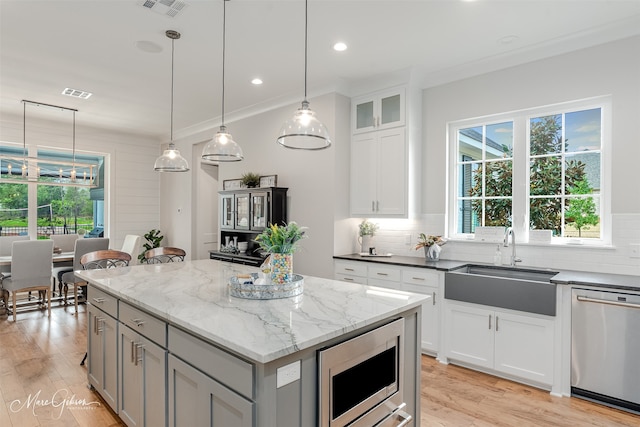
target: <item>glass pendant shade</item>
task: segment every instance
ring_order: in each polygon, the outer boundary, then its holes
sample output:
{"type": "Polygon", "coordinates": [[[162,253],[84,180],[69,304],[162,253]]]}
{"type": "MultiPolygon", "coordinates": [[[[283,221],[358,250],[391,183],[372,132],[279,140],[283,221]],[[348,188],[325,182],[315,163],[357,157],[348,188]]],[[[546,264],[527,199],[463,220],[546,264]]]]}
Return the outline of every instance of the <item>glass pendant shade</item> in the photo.
{"type": "Polygon", "coordinates": [[[189,171],[188,163],[185,158],[181,156],[179,150],[176,149],[173,140],[173,127],[174,105],[174,46],[175,40],[179,39],[182,35],[178,32],[173,30],[167,30],[165,34],[171,41],[172,45],[171,66],[171,82],[170,127],[170,142],[168,147],[161,156],[156,159],[154,166],[154,170],[158,172],[185,172],[189,171]]]}
{"type": "Polygon", "coordinates": [[[294,113],[293,117],[285,122],[281,129],[277,142],[285,147],[293,149],[314,150],[318,150],[326,148],[331,145],[331,138],[327,129],[317,118],[314,112],[310,109],[308,101],[303,101],[301,107],[294,113]]]}
{"type": "Polygon", "coordinates": [[[154,166],[154,170],[160,172],[185,172],[189,170],[187,161],[180,154],[179,150],[176,149],[174,143],[170,143],[167,149],[163,153],[155,162],[154,166]]]}
{"type": "Polygon", "coordinates": [[[214,138],[207,143],[202,152],[202,159],[217,162],[231,162],[243,160],[244,156],[241,147],[233,140],[232,135],[226,132],[226,126],[221,126],[214,138]]]}
{"type": "Polygon", "coordinates": [[[324,149],[330,146],[332,141],[329,133],[323,123],[319,121],[315,114],[309,107],[309,103],[307,100],[307,77],[308,47],[308,0],[305,0],[305,24],[304,43],[305,47],[304,54],[304,97],[301,107],[294,113],[293,117],[285,122],[282,127],[276,142],[287,148],[307,150],[317,150],[324,149]]]}

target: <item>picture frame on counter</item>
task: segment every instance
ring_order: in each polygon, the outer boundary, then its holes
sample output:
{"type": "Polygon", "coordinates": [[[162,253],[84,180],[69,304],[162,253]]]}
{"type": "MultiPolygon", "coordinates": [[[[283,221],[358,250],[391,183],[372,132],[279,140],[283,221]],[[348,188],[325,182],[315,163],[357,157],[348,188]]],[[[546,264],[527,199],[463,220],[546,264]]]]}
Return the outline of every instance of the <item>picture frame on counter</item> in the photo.
{"type": "Polygon", "coordinates": [[[234,190],[244,188],[244,187],[242,183],[242,179],[232,179],[230,180],[224,180],[223,183],[223,190],[234,190]]]}
{"type": "Polygon", "coordinates": [[[259,185],[261,188],[264,187],[276,187],[277,185],[277,175],[268,175],[266,176],[260,176],[260,181],[259,185]]]}

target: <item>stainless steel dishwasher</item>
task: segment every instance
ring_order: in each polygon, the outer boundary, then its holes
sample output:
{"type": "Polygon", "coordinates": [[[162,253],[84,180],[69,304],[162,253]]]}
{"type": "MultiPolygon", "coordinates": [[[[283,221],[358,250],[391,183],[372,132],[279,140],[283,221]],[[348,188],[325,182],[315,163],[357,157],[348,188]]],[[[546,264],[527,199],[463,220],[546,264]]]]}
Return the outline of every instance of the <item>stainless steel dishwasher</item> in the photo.
{"type": "Polygon", "coordinates": [[[640,293],[621,291],[573,289],[572,298],[571,394],[576,396],[598,401],[605,404],[640,413],[640,293]]]}

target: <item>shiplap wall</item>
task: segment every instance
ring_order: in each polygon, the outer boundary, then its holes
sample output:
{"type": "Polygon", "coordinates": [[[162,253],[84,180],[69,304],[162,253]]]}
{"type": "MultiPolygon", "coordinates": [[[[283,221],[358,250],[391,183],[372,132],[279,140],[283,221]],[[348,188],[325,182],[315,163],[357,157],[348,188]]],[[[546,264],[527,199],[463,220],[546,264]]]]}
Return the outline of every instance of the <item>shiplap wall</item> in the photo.
{"type": "MultiPolygon", "coordinates": [[[[76,152],[100,153],[106,156],[105,180],[110,190],[105,192],[105,225],[106,235],[111,239],[110,246],[114,248],[120,248],[127,234],[135,234],[142,235],[151,229],[160,227],[160,187],[158,175],[153,169],[153,164],[160,151],[159,142],[149,138],[101,129],[95,129],[83,126],[79,117],[76,126],[76,152]]],[[[27,114],[27,144],[72,151],[72,128],[64,121],[50,121],[40,120],[27,114]]],[[[23,144],[23,116],[14,117],[3,115],[0,125],[0,141],[23,144]]]]}

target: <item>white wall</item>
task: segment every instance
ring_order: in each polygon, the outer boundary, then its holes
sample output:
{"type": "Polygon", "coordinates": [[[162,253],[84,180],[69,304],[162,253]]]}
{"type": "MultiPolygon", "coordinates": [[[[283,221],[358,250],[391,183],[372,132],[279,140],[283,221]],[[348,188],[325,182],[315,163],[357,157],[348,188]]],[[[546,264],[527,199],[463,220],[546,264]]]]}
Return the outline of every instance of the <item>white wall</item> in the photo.
{"type": "MultiPolygon", "coordinates": [[[[108,166],[105,170],[105,179],[109,187],[108,198],[105,202],[105,235],[111,239],[110,246],[114,248],[120,248],[126,234],[135,234],[142,235],[151,229],[160,227],[160,206],[158,174],[153,170],[153,163],[159,154],[158,141],[138,136],[82,126],[81,113],[77,113],[76,151],[106,154],[108,166]]],[[[72,127],[68,123],[40,120],[27,113],[27,145],[36,144],[42,147],[48,147],[71,151],[72,145],[72,127]]],[[[0,141],[23,144],[23,117],[4,115],[0,123],[0,141]]]]}
{"type": "MultiPolygon", "coordinates": [[[[333,274],[334,232],[334,222],[343,220],[346,214],[344,203],[348,196],[348,169],[349,123],[349,100],[341,95],[327,94],[310,100],[310,107],[327,127],[334,140],[331,147],[318,151],[291,150],[278,145],[275,140],[283,123],[299,108],[299,104],[274,109],[250,117],[226,123],[227,129],[243,150],[245,158],[242,162],[221,163],[218,167],[218,187],[205,190],[192,178],[193,170],[200,165],[190,164],[191,171],[183,174],[167,174],[161,177],[162,199],[162,227],[172,244],[188,248],[192,246],[195,223],[192,210],[205,201],[192,199],[192,194],[198,194],[198,198],[208,197],[216,198],[224,180],[240,178],[246,172],[278,176],[278,187],[288,187],[288,219],[308,228],[308,238],[302,242],[300,251],[294,256],[294,269],[297,273],[331,278],[333,274]]],[[[177,145],[183,155],[188,152],[196,159],[203,148],[201,143],[214,135],[215,130],[177,138],[177,145]]]]}
{"type": "MultiPolygon", "coordinates": [[[[595,249],[566,247],[520,246],[518,252],[525,265],[617,273],[640,274],[640,259],[630,257],[629,243],[640,243],[640,191],[638,187],[637,170],[640,157],[640,134],[637,127],[640,114],[640,37],[635,37],[534,62],[427,89],[423,93],[423,127],[424,131],[423,162],[423,174],[424,192],[422,196],[423,221],[417,225],[443,234],[447,195],[444,181],[447,174],[447,122],[611,94],[613,105],[612,183],[611,206],[614,248],[595,249]]],[[[441,256],[448,258],[490,262],[495,249],[493,245],[450,243],[441,256]]]]}

